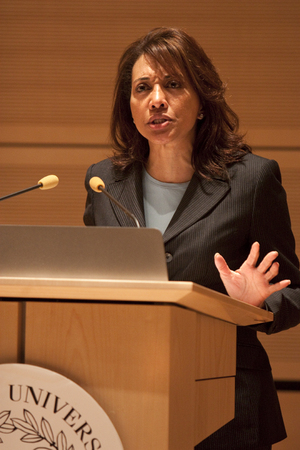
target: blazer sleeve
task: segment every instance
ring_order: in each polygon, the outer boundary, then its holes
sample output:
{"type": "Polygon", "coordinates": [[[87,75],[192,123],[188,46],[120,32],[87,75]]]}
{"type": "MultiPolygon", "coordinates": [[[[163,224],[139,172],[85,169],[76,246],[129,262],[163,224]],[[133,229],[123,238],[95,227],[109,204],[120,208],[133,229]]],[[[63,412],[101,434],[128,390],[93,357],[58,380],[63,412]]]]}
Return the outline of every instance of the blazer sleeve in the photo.
{"type": "Polygon", "coordinates": [[[279,275],[271,282],[275,282],[285,279],[290,279],[291,283],[288,287],[278,292],[274,293],[266,299],[265,304],[266,309],[274,313],[274,321],[269,324],[262,324],[254,327],[256,330],[263,331],[269,334],[278,332],[293,327],[300,323],[300,280],[299,263],[295,251],[295,240],[292,232],[290,218],[288,209],[286,193],[281,183],[281,176],[279,167],[276,161],[267,160],[261,171],[256,187],[255,192],[252,213],[251,236],[252,242],[259,241],[261,248],[261,257],[273,250],[278,251],[279,275]]]}

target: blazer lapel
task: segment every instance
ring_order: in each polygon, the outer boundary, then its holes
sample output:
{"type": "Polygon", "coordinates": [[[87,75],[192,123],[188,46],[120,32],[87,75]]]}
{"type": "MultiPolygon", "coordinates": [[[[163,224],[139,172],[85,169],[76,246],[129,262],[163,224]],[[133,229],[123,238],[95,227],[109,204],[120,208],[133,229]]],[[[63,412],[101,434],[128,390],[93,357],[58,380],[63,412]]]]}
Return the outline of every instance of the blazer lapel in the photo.
{"type": "MultiPolygon", "coordinates": [[[[142,180],[142,170],[132,170],[129,175],[124,178],[121,178],[112,183],[107,186],[107,191],[115,198],[136,217],[141,227],[146,227],[145,221],[143,203],[142,180]]],[[[111,205],[119,222],[122,227],[135,227],[134,221],[123,212],[118,206],[111,202],[111,205]]]]}
{"type": "Polygon", "coordinates": [[[219,202],[225,197],[230,190],[230,184],[227,182],[220,179],[207,180],[199,177],[195,173],[170,223],[163,236],[165,243],[184,230],[190,227],[194,223],[199,220],[205,215],[219,202]]]}
{"type": "MultiPolygon", "coordinates": [[[[229,183],[220,179],[207,180],[194,175],[170,223],[163,236],[165,243],[203,217],[211,209],[226,196],[230,189],[229,183]]],[[[143,200],[142,177],[142,170],[132,170],[126,177],[117,179],[106,186],[107,191],[112,195],[126,208],[135,215],[142,227],[146,227],[144,215],[143,200]]],[[[135,226],[133,220],[124,213],[118,206],[111,202],[111,205],[118,220],[121,226],[126,227],[130,227],[135,226]]]]}

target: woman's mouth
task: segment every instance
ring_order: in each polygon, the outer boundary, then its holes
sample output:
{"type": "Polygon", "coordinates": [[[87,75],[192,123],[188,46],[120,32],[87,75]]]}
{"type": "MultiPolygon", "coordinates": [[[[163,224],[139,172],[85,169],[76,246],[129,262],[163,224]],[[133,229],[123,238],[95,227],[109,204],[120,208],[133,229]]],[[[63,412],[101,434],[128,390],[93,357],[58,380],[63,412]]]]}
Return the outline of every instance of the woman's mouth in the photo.
{"type": "Polygon", "coordinates": [[[167,121],[166,119],[156,119],[151,122],[153,124],[159,124],[163,123],[167,121]]]}
{"type": "Polygon", "coordinates": [[[171,118],[167,117],[153,117],[149,120],[148,124],[153,128],[162,128],[166,126],[171,122],[171,118]]]}

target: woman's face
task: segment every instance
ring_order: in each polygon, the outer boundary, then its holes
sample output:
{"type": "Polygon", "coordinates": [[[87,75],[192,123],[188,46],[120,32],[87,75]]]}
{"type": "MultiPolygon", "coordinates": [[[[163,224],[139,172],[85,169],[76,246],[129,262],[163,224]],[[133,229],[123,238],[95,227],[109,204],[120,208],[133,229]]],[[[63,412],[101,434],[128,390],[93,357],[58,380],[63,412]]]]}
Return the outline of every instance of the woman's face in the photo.
{"type": "Polygon", "coordinates": [[[182,80],[182,77],[171,76],[159,65],[155,62],[148,61],[143,55],[136,61],[132,71],[132,85],[130,103],[132,116],[137,129],[148,141],[151,149],[151,144],[160,144],[164,145],[174,143],[191,147],[194,141],[197,118],[201,110],[201,105],[197,94],[191,86],[187,79],[182,80]]]}

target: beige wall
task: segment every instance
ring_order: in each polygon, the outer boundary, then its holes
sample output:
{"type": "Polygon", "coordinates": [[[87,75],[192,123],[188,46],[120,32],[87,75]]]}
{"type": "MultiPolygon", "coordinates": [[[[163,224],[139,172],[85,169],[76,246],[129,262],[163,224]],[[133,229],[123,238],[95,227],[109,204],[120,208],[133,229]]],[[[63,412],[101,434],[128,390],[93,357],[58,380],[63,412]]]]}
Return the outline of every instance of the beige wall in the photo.
{"type": "MultiPolygon", "coordinates": [[[[223,79],[228,85],[228,101],[240,116],[242,129],[247,131],[247,139],[257,153],[278,160],[282,169],[283,183],[287,191],[298,254],[300,256],[300,148],[299,117],[300,91],[299,87],[300,5],[299,0],[236,0],[224,1],[192,0],[188,3],[176,0],[146,2],[139,0],[2,0],[0,6],[0,171],[0,196],[36,184],[39,179],[53,172],[60,178],[60,185],[52,191],[33,191],[0,204],[0,223],[71,225],[81,225],[85,199],[83,183],[87,167],[110,153],[107,138],[113,85],[118,59],[125,46],[155,26],[178,26],[195,36],[212,58],[223,79]]],[[[271,358],[276,378],[300,379],[300,328],[280,335],[262,338],[271,358]]],[[[293,422],[299,413],[299,395],[288,394],[282,397],[287,419],[293,422]]],[[[296,449],[288,439],[281,449],[296,449]]],[[[296,422],[292,432],[300,439],[296,422]]]]}

